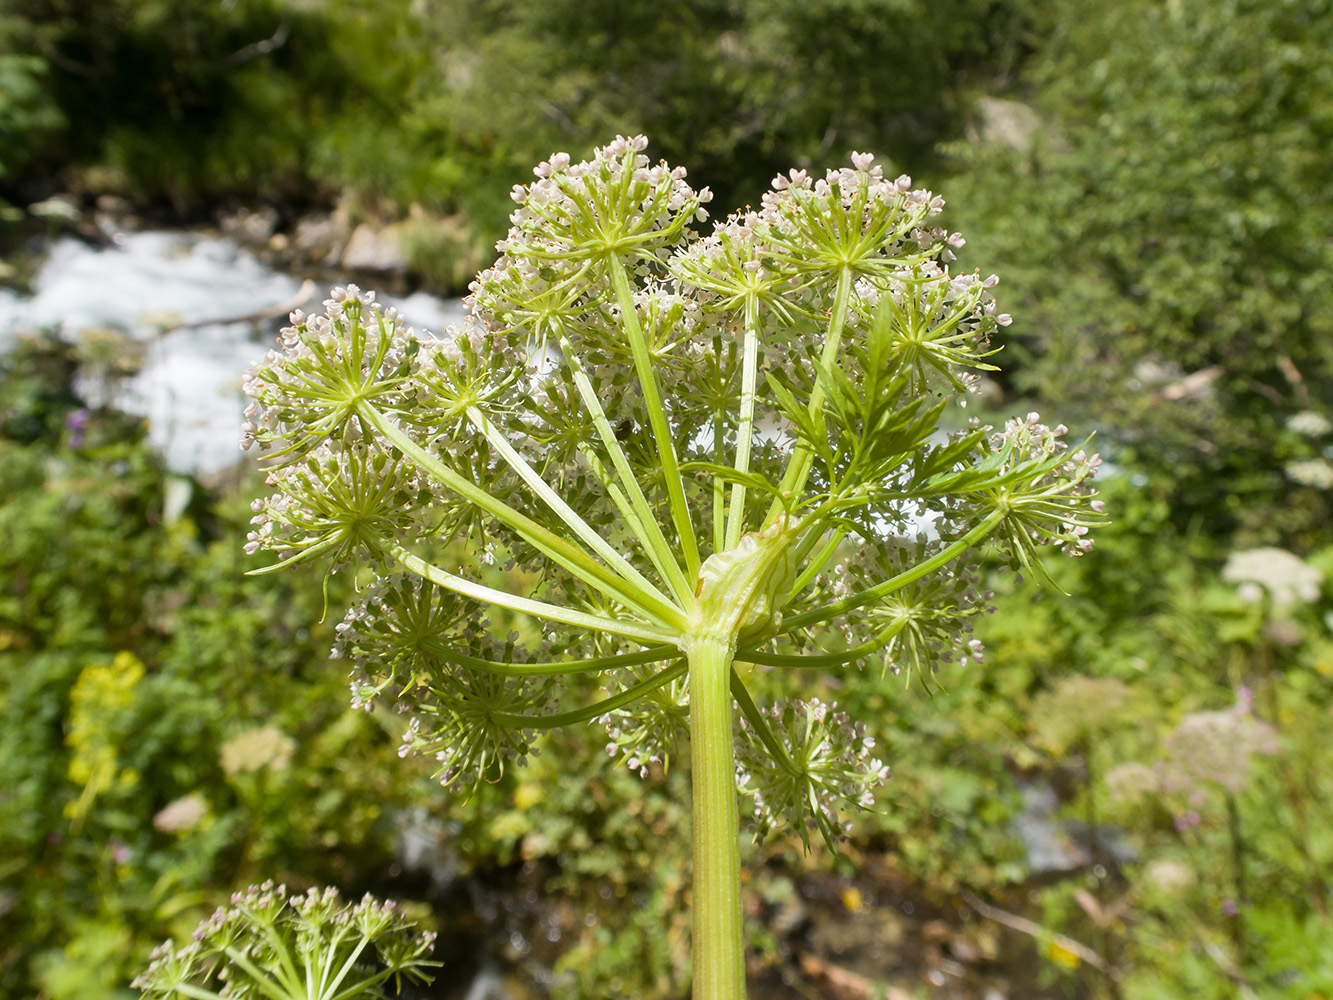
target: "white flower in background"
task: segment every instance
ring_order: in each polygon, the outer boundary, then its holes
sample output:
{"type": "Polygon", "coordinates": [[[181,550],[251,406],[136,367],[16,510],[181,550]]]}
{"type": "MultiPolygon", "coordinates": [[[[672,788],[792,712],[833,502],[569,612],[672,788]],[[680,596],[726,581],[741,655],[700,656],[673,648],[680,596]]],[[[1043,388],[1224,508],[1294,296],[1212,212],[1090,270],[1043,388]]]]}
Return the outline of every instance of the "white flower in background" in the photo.
{"type": "Polygon", "coordinates": [[[1145,868],[1145,874],[1149,883],[1165,894],[1171,896],[1180,895],[1197,882],[1197,876],[1192,868],[1182,862],[1165,859],[1151,861],[1145,868]]]}
{"type": "Polygon", "coordinates": [[[266,767],[275,772],[285,770],[289,765],[296,742],[272,724],[247,730],[224,742],[219,749],[220,762],[223,770],[226,774],[254,773],[266,767]]]}
{"type": "Polygon", "coordinates": [[[191,793],[173,801],[154,815],[152,822],[154,827],[165,832],[183,832],[194,828],[207,813],[208,803],[200,793],[191,793]]]}
{"type": "Polygon", "coordinates": [[[1333,424],[1323,415],[1313,411],[1301,411],[1292,416],[1287,423],[1288,428],[1294,432],[1309,437],[1321,437],[1333,429],[1333,424]]]}
{"type": "Polygon", "coordinates": [[[1281,748],[1274,728],[1251,715],[1248,693],[1243,693],[1236,705],[1227,710],[1198,712],[1186,715],[1166,740],[1165,757],[1160,766],[1161,787],[1164,792],[1184,796],[1192,806],[1200,806],[1209,788],[1219,788],[1233,795],[1242,792],[1249,781],[1253,758],[1256,754],[1273,755],[1281,748]]]}
{"type": "Polygon", "coordinates": [[[1312,602],[1319,598],[1324,577],[1320,570],[1306,563],[1293,553],[1273,546],[1233,552],[1228,558],[1223,570],[1223,580],[1238,584],[1238,592],[1243,599],[1252,603],[1261,600],[1265,589],[1276,605],[1287,605],[1299,602],[1312,602]]]}
{"type": "Polygon", "coordinates": [[[1289,463],[1284,470],[1289,479],[1301,485],[1306,485],[1321,489],[1328,489],[1333,487],[1333,464],[1324,459],[1316,458],[1289,463]]]}

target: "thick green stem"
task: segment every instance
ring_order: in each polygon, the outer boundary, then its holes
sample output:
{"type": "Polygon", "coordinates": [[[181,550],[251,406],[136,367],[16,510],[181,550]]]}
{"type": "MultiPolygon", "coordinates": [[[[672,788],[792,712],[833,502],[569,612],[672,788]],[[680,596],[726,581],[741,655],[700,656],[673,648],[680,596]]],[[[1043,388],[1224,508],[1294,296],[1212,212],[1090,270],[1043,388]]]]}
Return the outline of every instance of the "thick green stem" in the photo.
{"type": "Polygon", "coordinates": [[[745,980],[737,799],[732,738],[732,702],[730,678],[734,650],[731,638],[705,635],[694,637],[688,645],[690,702],[693,866],[693,1000],[744,1000],[745,980]]]}

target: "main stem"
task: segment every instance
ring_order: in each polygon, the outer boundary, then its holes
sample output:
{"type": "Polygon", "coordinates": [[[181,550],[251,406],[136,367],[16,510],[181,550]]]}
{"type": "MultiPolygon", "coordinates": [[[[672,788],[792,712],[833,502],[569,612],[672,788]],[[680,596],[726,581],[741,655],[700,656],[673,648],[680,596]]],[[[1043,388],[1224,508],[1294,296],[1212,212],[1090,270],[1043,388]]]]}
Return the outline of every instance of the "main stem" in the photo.
{"type": "Polygon", "coordinates": [[[688,645],[691,746],[693,880],[693,1000],[745,1000],[745,981],[737,799],[732,738],[732,700],[730,692],[730,673],[735,644],[731,637],[698,636],[688,645]]]}

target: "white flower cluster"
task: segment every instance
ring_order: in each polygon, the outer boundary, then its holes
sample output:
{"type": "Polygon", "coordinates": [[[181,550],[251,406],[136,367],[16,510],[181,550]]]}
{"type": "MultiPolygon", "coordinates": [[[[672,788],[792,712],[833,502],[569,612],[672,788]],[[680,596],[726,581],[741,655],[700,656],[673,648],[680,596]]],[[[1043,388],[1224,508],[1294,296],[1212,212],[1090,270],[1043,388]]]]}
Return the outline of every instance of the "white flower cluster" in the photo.
{"type": "Polygon", "coordinates": [[[291,998],[321,995],[357,1000],[384,996],[382,985],[391,978],[402,976],[419,983],[429,983],[428,967],[439,964],[428,959],[436,938],[434,932],[417,932],[392,901],[381,902],[368,895],[352,906],[342,902],[336,888],[313,889],[290,896],[285,886],[267,882],[232,895],[230,906],[219,908],[194,930],[191,941],[181,946],[169,940],[151,953],[149,967],[130,984],[147,998],[237,998],[275,1000],[275,984],[281,984],[291,998]],[[244,956],[245,962],[232,961],[236,954],[244,956]]]}
{"type": "Polygon", "coordinates": [[[476,315],[469,315],[462,326],[440,338],[419,340],[413,353],[411,376],[402,391],[409,404],[401,414],[404,420],[432,435],[444,432],[451,447],[460,447],[470,440],[477,441],[475,424],[469,425],[470,411],[487,416],[503,415],[523,405],[533,373],[531,354],[511,332],[492,330],[484,326],[476,315]]]}
{"type": "Polygon", "coordinates": [[[351,661],[352,706],[369,711],[374,701],[389,687],[408,688],[425,682],[442,670],[441,654],[450,640],[467,621],[468,609],[458,597],[421,579],[395,574],[381,578],[365,590],[336,627],[331,659],[351,661]]]}
{"type": "Polygon", "coordinates": [[[1228,556],[1222,575],[1224,580],[1238,584],[1238,592],[1243,600],[1257,604],[1267,592],[1275,605],[1282,606],[1319,600],[1325,575],[1318,568],[1310,565],[1293,553],[1274,547],[1260,548],[1235,551],[1228,556]]]}
{"type": "Polygon", "coordinates": [[[434,757],[440,767],[436,775],[445,786],[468,792],[508,762],[522,763],[532,753],[533,730],[514,723],[508,716],[550,714],[559,686],[548,677],[526,675],[523,665],[546,662],[549,651],[544,642],[535,654],[521,646],[512,632],[503,643],[489,636],[486,622],[470,616],[472,609],[456,595],[430,583],[399,574],[383,578],[366,591],[337,626],[331,658],[349,660],[353,707],[368,710],[386,692],[400,699],[396,708],[410,716],[399,755],[422,754],[434,757]]]}
{"type": "Polygon", "coordinates": [[[255,445],[272,460],[266,482],[277,490],[272,496],[252,502],[253,524],[245,547],[248,554],[267,549],[291,560],[322,556],[336,568],[359,557],[382,558],[382,542],[414,536],[416,512],[433,501],[440,489],[363,423],[357,404],[370,399],[393,411],[401,407],[419,342],[393,309],[381,310],[371,293],[349,286],[333,290],[322,315],[308,317],[297,310],[282,333],[283,351],[272,352],[245,376],[243,387],[252,400],[247,407],[242,449],[255,445]]]}
{"type": "Polygon", "coordinates": [[[1321,437],[1333,430],[1333,423],[1325,416],[1318,412],[1306,410],[1296,413],[1287,420],[1287,427],[1294,432],[1303,436],[1313,438],[1321,437]]]}
{"type": "MultiPolygon", "coordinates": [[[[887,635],[882,648],[859,663],[874,662],[895,675],[905,671],[909,679],[915,674],[929,690],[938,666],[951,663],[964,665],[984,662],[983,645],[972,633],[977,616],[991,613],[993,593],[980,589],[979,568],[962,558],[946,572],[930,574],[847,616],[847,643],[852,646],[874,635],[887,635]]],[[[839,597],[861,590],[877,581],[892,578],[942,551],[946,543],[920,533],[912,540],[892,536],[865,542],[855,557],[834,567],[826,584],[830,596],[839,597]]]]}
{"type": "Polygon", "coordinates": [[[263,361],[245,373],[242,389],[252,400],[246,407],[241,448],[248,451],[257,441],[261,452],[296,459],[312,445],[329,439],[355,441],[364,433],[355,415],[355,398],[375,398],[396,393],[405,375],[410,352],[415,349],[415,332],[406,326],[394,308],[381,308],[375,301],[375,294],[350,285],[333,289],[322,315],[308,316],[298,309],[290,315],[290,325],[281,331],[282,351],[269,351],[263,361]]]}
{"type": "Polygon", "coordinates": [[[924,189],[913,189],[910,176],[901,175],[889,181],[870,153],[852,153],[852,166],[828,170],[822,179],[812,178],[805,170],[793,169],[786,175],[778,175],[764,196],[755,227],[774,244],[774,258],[799,271],[834,270],[851,258],[863,273],[895,269],[895,262],[912,256],[911,252],[932,253],[945,245],[944,260],[953,260],[952,250],[965,244],[961,236],[927,224],[927,220],[942,213],[945,200],[924,189]]]}
{"type": "Polygon", "coordinates": [[[1247,697],[1243,696],[1236,705],[1227,710],[1199,712],[1186,715],[1166,740],[1164,760],[1159,764],[1160,786],[1164,792],[1184,796],[1191,806],[1200,806],[1209,790],[1219,788],[1230,794],[1239,794],[1248,785],[1254,755],[1273,755],[1280,751],[1280,743],[1273,727],[1253,717],[1247,697]]]}
{"type": "Polygon", "coordinates": [[[773,751],[744,717],[740,719],[737,746],[737,780],[741,792],[751,797],[759,838],[784,825],[796,830],[808,847],[809,830],[817,830],[832,849],[845,836],[850,824],[840,818],[840,810],[851,807],[870,808],[874,802],[874,789],[888,779],[890,769],[871,754],[876,744],[862,725],[817,698],[807,702],[793,701],[770,708],[771,732],[780,744],[781,756],[773,751]]]}
{"type": "Polygon", "coordinates": [[[945,518],[960,530],[986,512],[1004,515],[994,537],[1007,552],[1014,570],[1032,568],[1042,572],[1037,548],[1050,546],[1073,558],[1086,554],[1095,544],[1087,537],[1089,528],[1099,523],[1105,504],[1091,498],[1095,493],[1091,481],[1102,465],[1102,458],[1081,448],[1071,452],[1063,439],[1068,432],[1063,424],[1053,428],[1041,423],[1039,414],[1030,411],[1024,419],[1010,418],[1001,431],[991,434],[985,445],[986,458],[982,461],[997,477],[997,486],[944,504],[945,518]]]}
{"type": "Polygon", "coordinates": [[[277,492],[251,503],[253,528],[248,534],[245,550],[249,555],[261,550],[273,551],[288,561],[322,555],[335,569],[365,555],[377,561],[383,557],[383,542],[415,538],[418,511],[431,503],[440,488],[413,466],[394,458],[390,449],[347,448],[328,440],[317,445],[300,459],[270,470],[265,482],[277,492]]]}
{"type": "Polygon", "coordinates": [[[1297,484],[1308,486],[1323,490],[1333,489],[1333,464],[1322,458],[1314,458],[1288,463],[1284,468],[1287,477],[1297,484]]]}
{"type": "MultiPolygon", "coordinates": [[[[592,159],[573,164],[568,153],[559,153],[535,167],[536,183],[516,186],[511,195],[519,206],[509,218],[514,228],[496,248],[531,276],[540,276],[544,268],[560,276],[571,275],[590,262],[615,254],[658,259],[681,241],[687,223],[709,217],[701,206],[713,198],[707,187],[697,192],[685,181],[685,168],[651,163],[643,153],[649,142],[646,136],[619,137],[593,152],[592,159]]],[[[490,278],[485,271],[474,288],[480,303],[488,304],[490,278]]]]}
{"type": "MultiPolygon", "coordinates": [[[[539,753],[533,744],[538,730],[523,724],[522,719],[552,714],[561,686],[550,677],[506,674],[445,661],[440,663],[429,681],[405,692],[398,709],[411,715],[399,752],[401,757],[416,754],[434,757],[439,766],[435,775],[442,785],[469,794],[483,781],[491,780],[510,763],[525,766],[528,758],[539,753]]],[[[528,658],[512,634],[505,644],[484,636],[465,636],[470,640],[464,654],[479,664],[510,666],[528,662],[528,658]]]]}
{"type": "MultiPolygon", "coordinates": [[[[643,775],[675,753],[703,699],[690,693],[686,669],[705,634],[765,667],[877,663],[930,678],[938,663],[982,658],[970,625],[987,604],[970,567],[973,551],[997,539],[1017,568],[1039,567],[1042,545],[1081,555],[1100,511],[1088,485],[1101,460],[1068,446],[1033,414],[996,432],[978,424],[945,440],[939,428],[947,396],[968,389],[992,352],[990,335],[1010,321],[992,298],[997,279],[948,269],[964,239],[937,224],[944,200],[861,154],[819,179],[797,169],[776,179],[760,205],[696,235],[710,193],[689,186],[683,169],[650,163],[644,137],[618,138],[581,163],[557,153],[512,193],[517,206],[498,261],[471,285],[473,314],[461,330],[427,340],[353,286],[335,291],[321,316],[293,315],[282,345],[249,374],[246,438],[273,462],[246,549],[275,551],[285,563],[319,556],[336,566],[367,559],[382,577],[401,571],[431,582],[390,579],[367,595],[339,626],[336,654],[350,660],[355,705],[391,691],[413,716],[403,749],[436,757],[444,783],[468,787],[529,754],[534,731],[601,718],[610,753],[643,775]],[[488,604],[540,621],[544,642],[531,652],[492,639],[484,618],[488,604]],[[554,675],[600,672],[607,702],[554,712],[554,675]],[[923,515],[934,518],[938,541],[896,539],[923,515]]],[[[741,729],[743,776],[765,829],[781,813],[836,839],[838,803],[862,803],[888,771],[872,757],[863,732],[827,706],[815,701],[776,709],[772,725],[751,711],[741,729]]]]}
{"type": "MultiPolygon", "coordinates": [[[[606,751],[610,757],[623,759],[627,767],[646,779],[653,765],[669,766],[672,758],[679,755],[682,746],[689,747],[689,702],[688,675],[683,675],[629,704],[600,717],[597,721],[606,728],[608,740],[606,751]]],[[[622,670],[608,675],[607,692],[612,695],[646,679],[648,675],[643,670],[622,670]]]]}

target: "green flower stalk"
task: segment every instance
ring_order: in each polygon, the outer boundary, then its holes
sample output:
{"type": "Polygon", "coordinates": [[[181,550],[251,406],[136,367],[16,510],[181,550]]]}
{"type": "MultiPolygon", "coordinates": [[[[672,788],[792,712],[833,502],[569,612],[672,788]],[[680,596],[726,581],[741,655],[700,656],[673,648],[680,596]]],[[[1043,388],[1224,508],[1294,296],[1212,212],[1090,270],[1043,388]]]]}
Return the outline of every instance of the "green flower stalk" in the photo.
{"type": "Polygon", "coordinates": [[[1009,322],[990,294],[996,279],[948,270],[962,239],[935,224],[944,202],[903,177],[888,179],[867,153],[818,180],[799,170],[778,178],[758,210],[733,215],[700,235],[709,191],[690,188],[683,169],[649,163],[643,137],[617,139],[581,164],[557,154],[512,194],[518,206],[498,261],[475,279],[468,322],[441,337],[421,337],[355,287],[336,289],[320,316],[293,315],[282,346],[248,374],[246,440],[266,457],[272,496],[257,501],[247,551],[274,551],[277,565],[320,558],[334,571],[371,567],[377,579],[338,628],[336,655],[349,659],[357,704],[388,694],[411,716],[403,752],[433,755],[444,783],[467,789],[524,760],[548,728],[595,722],[607,727],[609,752],[643,775],[688,751],[693,791],[695,998],[723,1000],[744,996],[738,833],[740,798],[750,801],[760,835],[785,823],[836,842],[846,809],[867,806],[888,772],[859,726],[825,703],[756,705],[745,678],[754,670],[818,667],[850,674],[869,664],[929,680],[940,662],[981,658],[970,624],[987,603],[971,567],[983,545],[996,545],[1016,569],[1039,571],[1043,549],[1082,555],[1100,511],[1088,483],[1100,462],[1030,415],[997,429],[974,422],[953,434],[940,429],[946,405],[989,367],[992,334],[1009,322]],[[598,675],[607,697],[594,704],[562,705],[562,676],[598,675]],[[527,616],[538,642],[496,634],[491,609],[527,616]]]}

